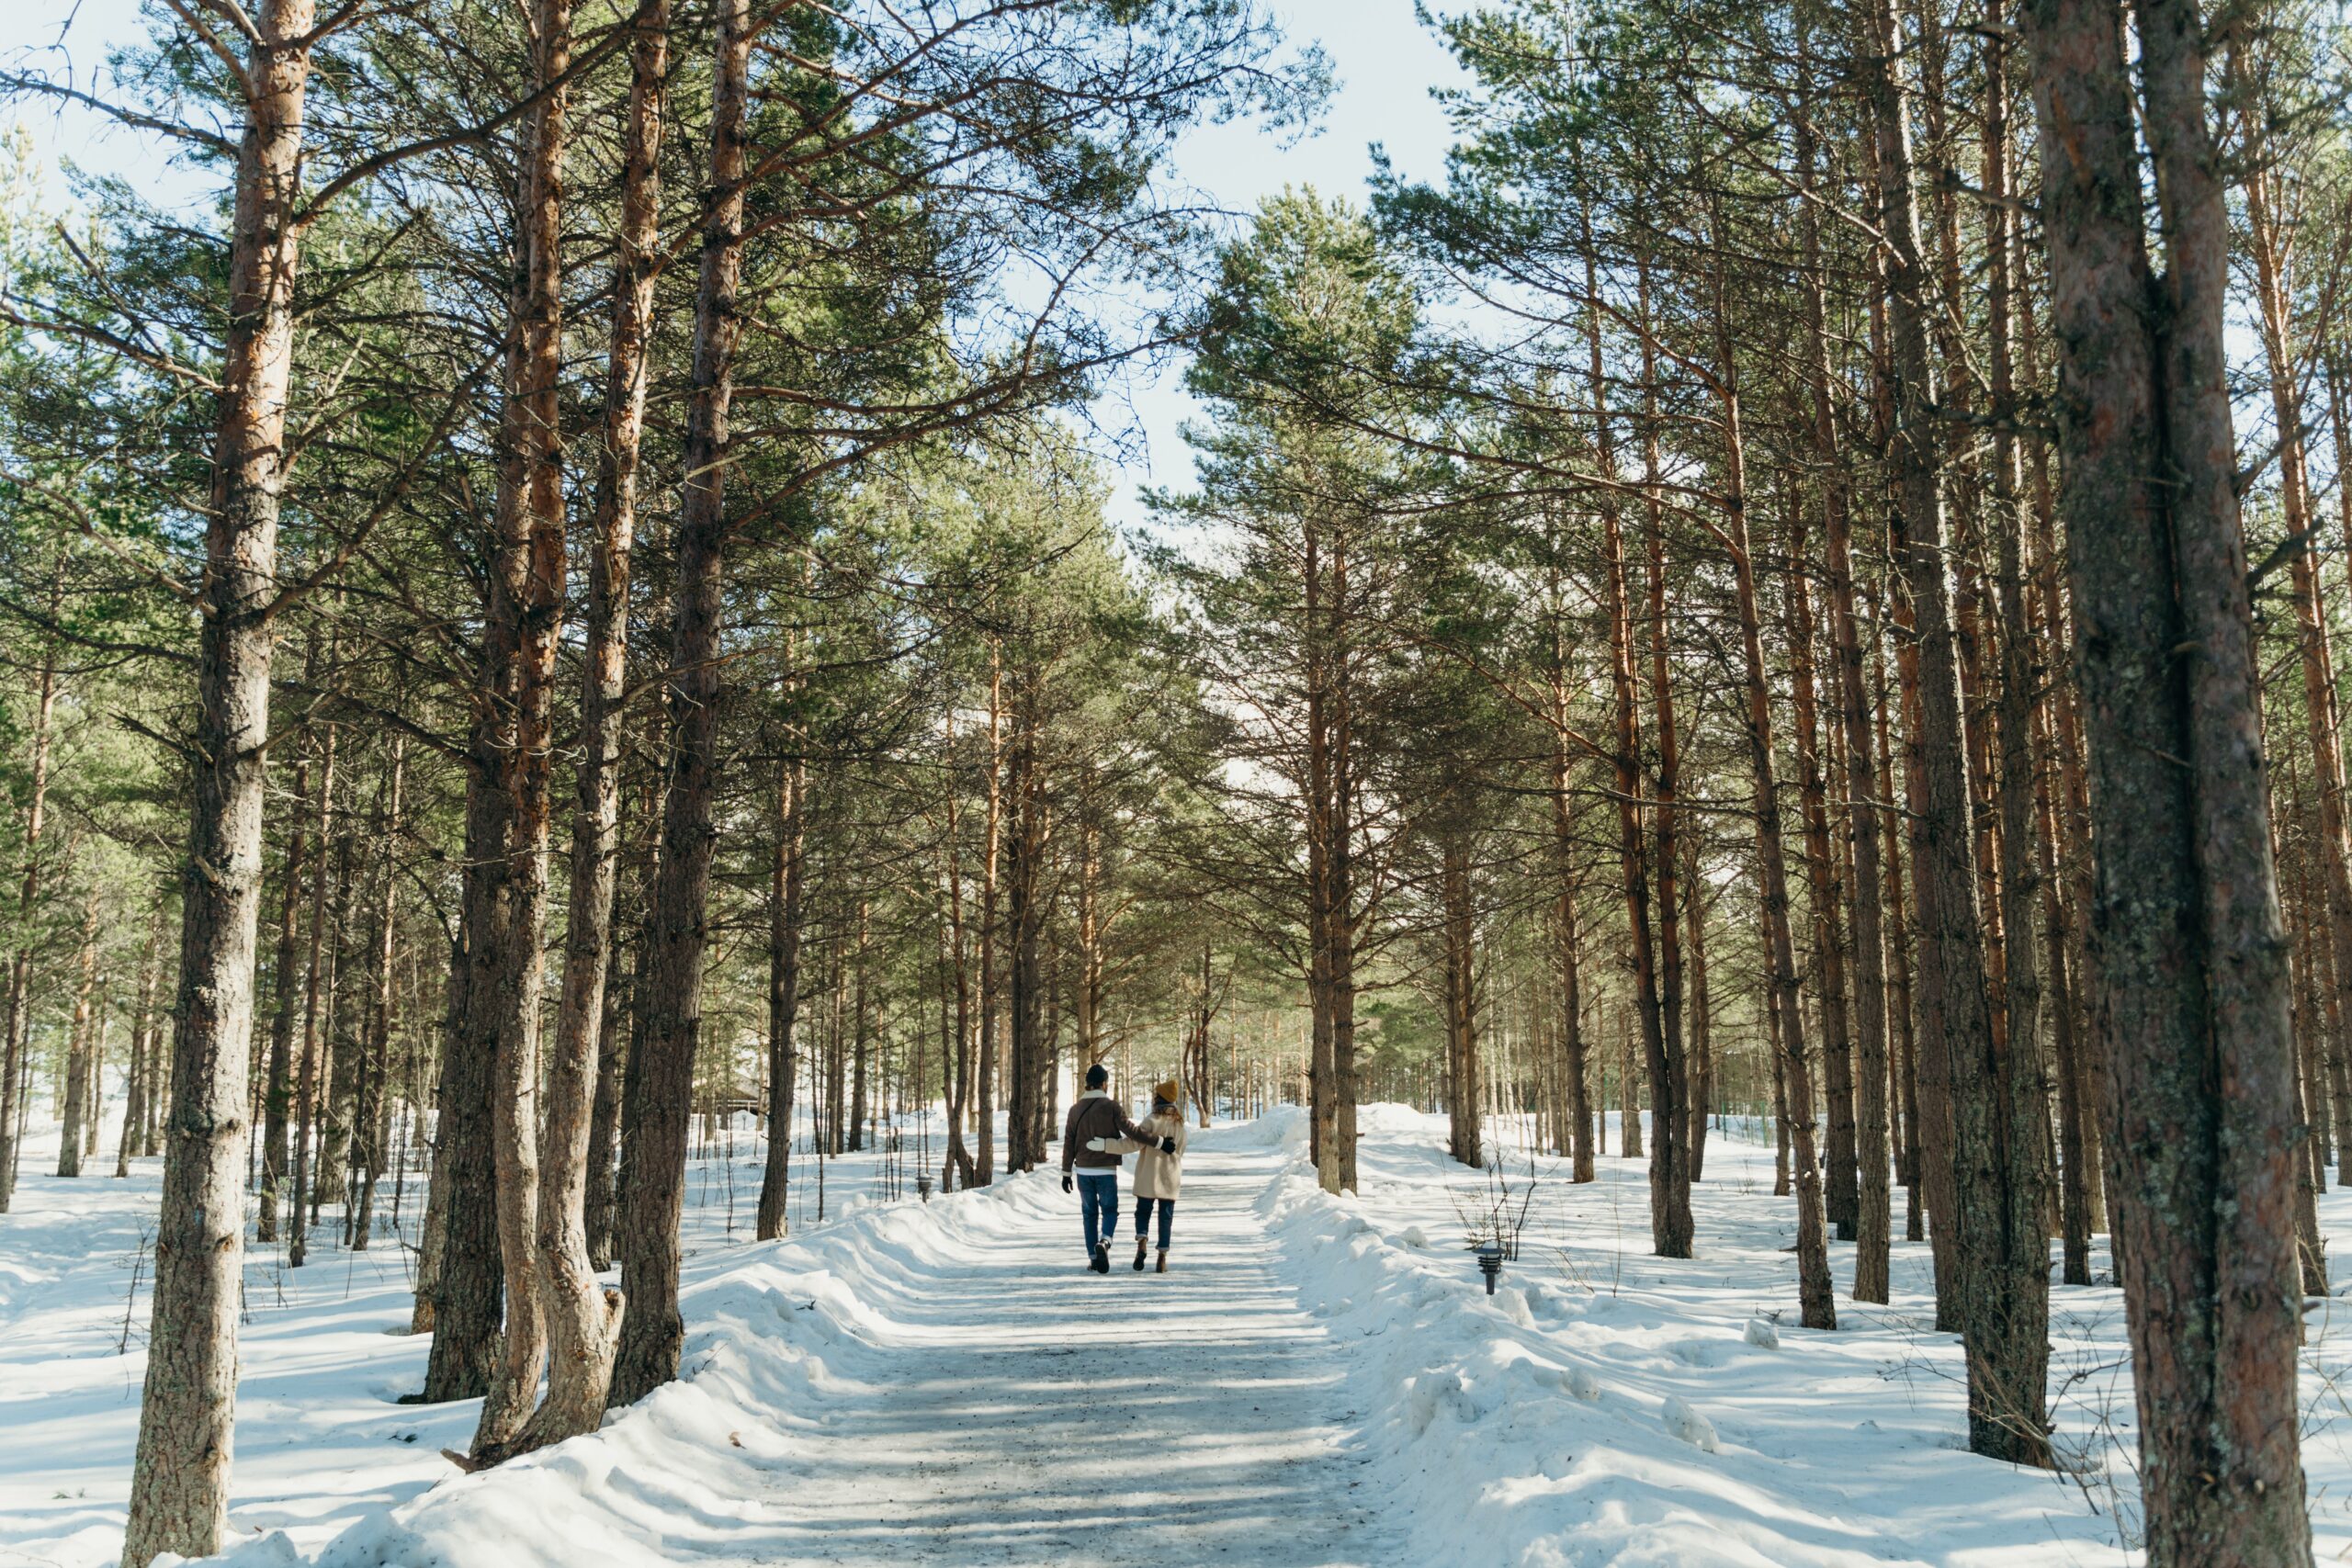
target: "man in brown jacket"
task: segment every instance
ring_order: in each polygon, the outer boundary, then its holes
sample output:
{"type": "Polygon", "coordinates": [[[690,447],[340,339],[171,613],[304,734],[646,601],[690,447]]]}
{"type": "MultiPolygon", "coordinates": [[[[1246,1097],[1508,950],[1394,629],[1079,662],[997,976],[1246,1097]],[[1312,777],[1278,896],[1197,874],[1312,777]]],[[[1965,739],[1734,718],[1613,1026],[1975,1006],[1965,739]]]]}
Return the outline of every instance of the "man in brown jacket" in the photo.
{"type": "Polygon", "coordinates": [[[1087,1147],[1090,1140],[1132,1139],[1139,1143],[1159,1143],[1158,1139],[1136,1126],[1108,1091],[1109,1071],[1100,1062],[1088,1068],[1085,1093],[1073,1102],[1068,1113],[1062,1141],[1063,1190],[1078,1190],[1081,1198],[1084,1237],[1091,1269],[1096,1273],[1109,1273],[1109,1255],[1119,1211],[1117,1178],[1123,1163],[1120,1154],[1087,1147]]]}

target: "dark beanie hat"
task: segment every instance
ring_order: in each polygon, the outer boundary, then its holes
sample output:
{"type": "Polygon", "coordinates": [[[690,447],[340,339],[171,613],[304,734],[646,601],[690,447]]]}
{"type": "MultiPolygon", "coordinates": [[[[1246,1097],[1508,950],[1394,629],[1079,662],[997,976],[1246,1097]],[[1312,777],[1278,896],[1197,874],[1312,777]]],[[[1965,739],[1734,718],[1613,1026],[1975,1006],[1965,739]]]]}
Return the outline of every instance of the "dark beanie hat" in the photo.
{"type": "Polygon", "coordinates": [[[1107,1067],[1098,1062],[1088,1068],[1085,1079],[1086,1086],[1090,1089],[1101,1089],[1108,1083],[1110,1076],[1107,1067]]]}

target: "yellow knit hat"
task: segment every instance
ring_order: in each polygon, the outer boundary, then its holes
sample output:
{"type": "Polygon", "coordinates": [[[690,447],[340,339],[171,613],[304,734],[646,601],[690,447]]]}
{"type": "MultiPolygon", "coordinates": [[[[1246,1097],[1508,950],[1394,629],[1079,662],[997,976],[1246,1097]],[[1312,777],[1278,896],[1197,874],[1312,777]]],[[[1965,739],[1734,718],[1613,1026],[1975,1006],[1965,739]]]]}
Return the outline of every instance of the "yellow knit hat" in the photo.
{"type": "Polygon", "coordinates": [[[1170,1079],[1156,1085],[1153,1091],[1155,1101],[1175,1107],[1181,1103],[1181,1089],[1176,1079],[1170,1079]]]}

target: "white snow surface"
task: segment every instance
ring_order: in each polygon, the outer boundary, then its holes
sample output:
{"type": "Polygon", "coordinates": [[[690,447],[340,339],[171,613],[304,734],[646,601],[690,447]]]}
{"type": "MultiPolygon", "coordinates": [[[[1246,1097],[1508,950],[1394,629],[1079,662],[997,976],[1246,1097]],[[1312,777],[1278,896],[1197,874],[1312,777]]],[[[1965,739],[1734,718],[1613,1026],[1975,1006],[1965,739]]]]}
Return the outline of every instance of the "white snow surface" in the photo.
{"type": "MultiPolygon", "coordinates": [[[[302,1270],[265,1251],[249,1263],[230,1562],[241,1568],[548,1568],[634,1563],[1474,1565],[1479,1568],[2132,1564],[2133,1406],[2117,1292],[2053,1286],[2052,1396],[2064,1470],[2027,1472],[1966,1454],[1959,1346],[1933,1330],[1925,1246],[1897,1243],[1892,1305],[1839,1304],[1835,1334],[1797,1327],[1791,1205],[1770,1195],[1771,1151],[1718,1132],[1695,1195],[1697,1258],[1649,1257],[1645,1164],[1604,1156],[1589,1187],[1539,1155],[1528,1234],[1491,1299],[1464,1245],[1489,1179],[1445,1157],[1443,1119],[1385,1105],[1363,1111],[1360,1196],[1315,1187],[1295,1110],[1194,1134],[1169,1274],[1136,1273],[1126,1213],[1108,1279],[1083,1270],[1075,1204],[1046,1172],[923,1202],[879,1197],[889,1177],[879,1156],[832,1162],[827,1221],[804,1211],[786,1242],[747,1241],[760,1151],[748,1135],[698,1161],[687,1225],[685,1377],[582,1438],[484,1474],[463,1477],[437,1451],[466,1445],[478,1406],[397,1404],[422,1379],[426,1342],[407,1337],[407,1255],[388,1237],[356,1256],[319,1236],[302,1270]]],[[[0,1564],[110,1565],[119,1552],[143,1357],[146,1267],[159,1162],[114,1181],[110,1145],[78,1182],[53,1179],[54,1136],[28,1147],[15,1214],[0,1217],[0,1564]]],[[[2352,1551],[2352,1415],[2336,1393],[2352,1359],[2333,1300],[2314,1305],[2305,1360],[2304,1454],[2319,1556],[2352,1551]]],[[[1528,1161],[1509,1125],[1489,1129],[1514,1182],[1528,1161]]],[[[2352,1193],[2322,1198],[2328,1230],[2352,1234],[2352,1193]]],[[[1842,1292],[1853,1253],[1840,1245],[1832,1257],[1842,1292]]]]}

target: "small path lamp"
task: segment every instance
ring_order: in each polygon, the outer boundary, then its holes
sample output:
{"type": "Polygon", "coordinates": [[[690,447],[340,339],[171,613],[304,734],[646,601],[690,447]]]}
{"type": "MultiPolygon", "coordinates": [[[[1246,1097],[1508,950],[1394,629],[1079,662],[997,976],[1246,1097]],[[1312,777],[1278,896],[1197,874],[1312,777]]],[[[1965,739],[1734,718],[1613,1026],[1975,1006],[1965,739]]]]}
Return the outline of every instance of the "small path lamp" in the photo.
{"type": "Polygon", "coordinates": [[[1487,1295],[1495,1295],[1498,1281],[1506,1256],[1505,1248],[1498,1243],[1489,1242],[1479,1245],[1475,1250],[1478,1265],[1485,1278],[1487,1295]]]}
{"type": "Polygon", "coordinates": [[[920,1199],[926,1203],[930,1201],[933,1190],[933,1179],[927,1171],[917,1176],[915,1183],[920,1199]]]}

